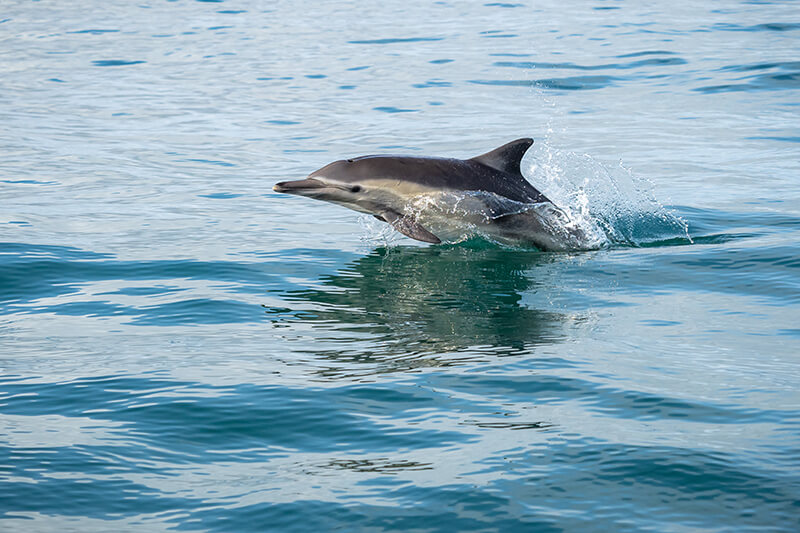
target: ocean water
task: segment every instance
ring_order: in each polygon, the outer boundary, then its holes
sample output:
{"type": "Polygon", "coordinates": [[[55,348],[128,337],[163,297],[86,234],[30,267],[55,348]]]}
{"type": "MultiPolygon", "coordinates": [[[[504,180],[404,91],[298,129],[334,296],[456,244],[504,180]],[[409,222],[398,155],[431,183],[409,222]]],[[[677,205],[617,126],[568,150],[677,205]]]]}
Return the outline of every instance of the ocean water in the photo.
{"type": "Polygon", "coordinates": [[[418,531],[799,531],[800,515],[800,5],[794,1],[644,1],[382,2],[128,1],[74,2],[5,0],[0,8],[0,525],[2,531],[418,531]],[[603,236],[598,250],[558,253],[503,247],[479,239],[432,247],[395,234],[384,225],[341,207],[271,192],[274,182],[299,178],[336,159],[376,153],[470,157],[525,135],[537,140],[522,165],[533,184],[603,236]]]}

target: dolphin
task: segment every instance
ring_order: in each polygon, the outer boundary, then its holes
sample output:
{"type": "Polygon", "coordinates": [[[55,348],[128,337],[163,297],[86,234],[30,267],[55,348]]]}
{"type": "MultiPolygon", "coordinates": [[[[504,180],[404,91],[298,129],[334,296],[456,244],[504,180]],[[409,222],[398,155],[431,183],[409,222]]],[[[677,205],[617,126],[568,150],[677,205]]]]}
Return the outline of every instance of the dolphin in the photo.
{"type": "Polygon", "coordinates": [[[370,215],[390,224],[395,230],[413,239],[433,244],[458,241],[477,233],[504,244],[534,246],[543,250],[569,250],[591,248],[587,236],[567,215],[527,181],[520,169],[521,160],[534,141],[529,138],[521,138],[470,159],[381,155],[371,155],[336,161],[312,173],[305,179],[276,183],[272,190],[330,202],[370,215]]]}

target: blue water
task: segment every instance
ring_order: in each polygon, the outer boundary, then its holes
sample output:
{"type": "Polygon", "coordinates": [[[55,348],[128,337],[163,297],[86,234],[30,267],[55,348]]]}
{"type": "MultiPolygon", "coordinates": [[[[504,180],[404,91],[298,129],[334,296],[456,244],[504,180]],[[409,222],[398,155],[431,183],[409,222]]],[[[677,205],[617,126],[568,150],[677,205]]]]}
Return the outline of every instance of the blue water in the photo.
{"type": "Polygon", "coordinates": [[[797,2],[649,2],[327,2],[181,1],[33,2],[9,0],[0,14],[0,530],[22,532],[85,531],[800,531],[800,7],[797,2]],[[534,185],[574,215],[599,227],[607,239],[597,251],[562,253],[506,248],[478,240],[431,247],[395,234],[377,221],[334,205],[272,192],[273,183],[302,177],[334,159],[377,153],[470,157],[525,135],[537,140],[522,166],[534,185]]]}

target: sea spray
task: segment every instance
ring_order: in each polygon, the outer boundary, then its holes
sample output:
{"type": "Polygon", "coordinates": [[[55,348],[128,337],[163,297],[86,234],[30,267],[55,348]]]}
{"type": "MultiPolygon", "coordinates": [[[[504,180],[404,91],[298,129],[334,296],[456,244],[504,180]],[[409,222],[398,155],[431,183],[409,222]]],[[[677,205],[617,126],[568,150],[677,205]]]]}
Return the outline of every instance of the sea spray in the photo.
{"type": "Polygon", "coordinates": [[[534,156],[525,173],[529,180],[566,213],[568,217],[588,233],[594,233],[603,242],[602,246],[640,246],[671,239],[682,238],[691,243],[686,222],[667,208],[655,197],[653,183],[643,177],[634,174],[620,162],[616,167],[610,167],[601,163],[588,154],[579,154],[558,149],[545,143],[532,152],[534,156]]]}

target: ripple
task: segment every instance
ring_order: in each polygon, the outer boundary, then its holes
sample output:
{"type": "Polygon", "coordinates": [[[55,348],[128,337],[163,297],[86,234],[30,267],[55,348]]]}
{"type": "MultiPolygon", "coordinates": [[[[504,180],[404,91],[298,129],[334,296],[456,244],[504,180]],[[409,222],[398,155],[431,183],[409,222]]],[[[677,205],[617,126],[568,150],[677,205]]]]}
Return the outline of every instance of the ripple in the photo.
{"type": "Polygon", "coordinates": [[[95,60],[91,62],[96,66],[105,67],[127,66],[147,63],[142,60],[95,60]]]}
{"type": "Polygon", "coordinates": [[[641,60],[628,63],[618,63],[594,65],[581,65],[570,63],[560,63],[508,61],[495,62],[494,66],[519,68],[524,69],[549,69],[582,70],[588,71],[599,70],[622,70],[631,69],[649,66],[661,66],[682,65],[687,63],[684,59],[677,57],[671,57],[667,58],[654,58],[641,60]]]}
{"type": "MultiPolygon", "coordinates": [[[[220,320],[227,322],[235,319],[246,322],[266,319],[259,303],[247,303],[222,297],[195,299],[188,295],[185,299],[153,305],[134,305],[109,302],[107,289],[91,296],[86,293],[86,286],[115,280],[130,285],[136,281],[174,279],[178,285],[185,285],[193,280],[204,280],[227,283],[225,293],[261,293],[272,290],[290,290],[294,284],[283,276],[294,269],[295,275],[307,270],[314,263],[304,262],[292,267],[284,262],[284,267],[274,269],[269,261],[264,264],[228,262],[164,261],[117,261],[106,255],[67,247],[4,243],[0,247],[0,311],[16,313],[50,313],[70,315],[137,317],[133,323],[152,325],[201,322],[216,323],[220,320]],[[82,300],[69,302],[62,299],[68,295],[82,300]]],[[[154,287],[150,297],[175,293],[174,287],[165,287],[161,292],[154,287]]],[[[133,287],[119,287],[123,291],[131,291],[133,287]]]]}
{"type": "Polygon", "coordinates": [[[427,42],[440,41],[444,39],[439,37],[416,37],[412,38],[389,38],[369,40],[357,40],[347,41],[351,44],[393,44],[404,43],[427,42]]]}
{"type": "Polygon", "coordinates": [[[519,80],[469,80],[470,83],[482,85],[507,86],[534,86],[546,89],[561,90],[594,90],[601,89],[613,86],[618,81],[622,79],[612,76],[596,75],[598,76],[583,76],[560,78],[539,79],[531,81],[519,80]]]}
{"type": "Polygon", "coordinates": [[[412,87],[417,88],[423,89],[428,88],[434,88],[451,87],[453,83],[449,82],[440,80],[428,80],[427,82],[421,83],[412,84],[412,87]]]}
{"type": "Polygon", "coordinates": [[[627,58],[644,56],[649,55],[675,55],[676,53],[671,51],[659,50],[646,50],[648,51],[643,51],[618,55],[615,57],[620,58],[627,58]]]}
{"type": "Polygon", "coordinates": [[[373,108],[374,110],[392,114],[401,113],[407,113],[420,111],[415,109],[407,109],[399,108],[391,106],[379,106],[373,108]]]}
{"type": "Polygon", "coordinates": [[[727,23],[721,23],[713,25],[713,30],[732,31],[758,32],[767,31],[775,31],[779,32],[800,30],[800,23],[782,22],[774,22],[772,23],[765,23],[749,26],[745,26],[737,24],[727,23]]]}
{"type": "Polygon", "coordinates": [[[85,30],[75,31],[66,32],[72,34],[84,34],[99,35],[111,33],[117,33],[121,30],[115,29],[89,29],[85,30]]]}
{"type": "Polygon", "coordinates": [[[776,72],[766,72],[740,78],[734,81],[742,81],[746,83],[731,83],[693,88],[694,91],[710,94],[725,92],[780,90],[797,89],[800,85],[800,62],[794,61],[784,62],[758,63],[747,65],[734,65],[723,67],[719,71],[742,72],[756,72],[772,70],[776,72]]]}
{"type": "Polygon", "coordinates": [[[119,455],[135,457],[149,448],[152,460],[206,463],[224,452],[230,461],[252,461],[277,456],[285,456],[288,450],[311,452],[358,450],[369,450],[374,453],[402,448],[427,449],[447,446],[472,439],[470,435],[423,427],[412,428],[384,419],[387,415],[402,416],[410,420],[426,418],[424,407],[434,406],[435,396],[414,387],[388,387],[363,386],[322,389],[310,387],[256,386],[243,384],[230,387],[214,387],[198,383],[116,376],[86,378],[64,383],[5,383],[1,385],[3,413],[30,416],[53,414],[123,424],[116,429],[108,429],[122,440],[114,447],[119,455]]]}

